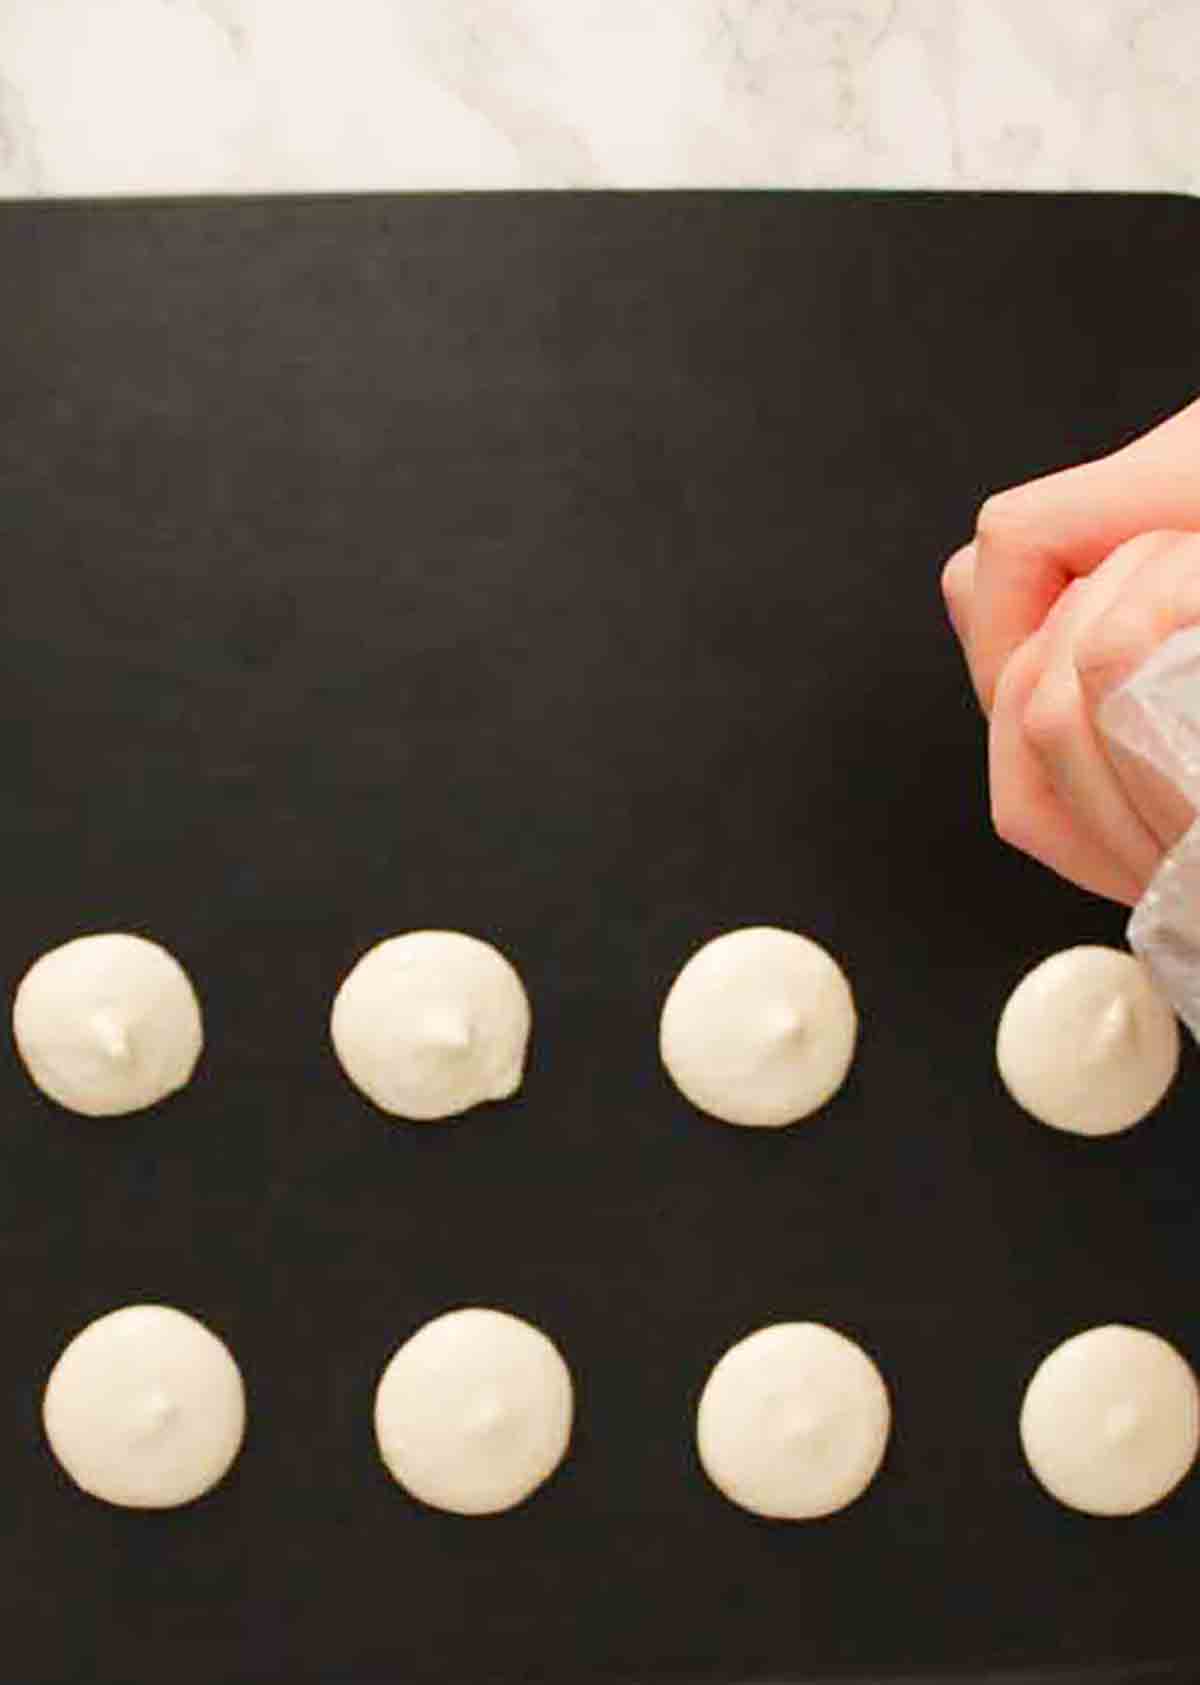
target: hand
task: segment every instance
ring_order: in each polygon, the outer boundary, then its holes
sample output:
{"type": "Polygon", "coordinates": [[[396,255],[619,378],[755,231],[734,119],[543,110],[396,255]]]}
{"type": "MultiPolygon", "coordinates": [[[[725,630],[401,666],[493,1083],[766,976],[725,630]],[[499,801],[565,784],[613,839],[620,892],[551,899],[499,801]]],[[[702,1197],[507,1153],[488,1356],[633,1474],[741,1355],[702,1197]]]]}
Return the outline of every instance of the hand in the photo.
{"type": "Polygon", "coordinates": [[[985,711],[989,710],[1001,670],[1018,645],[1036,631],[1071,580],[1090,575],[1118,546],[1139,535],[1156,530],[1200,531],[1200,403],[1199,399],[1170,420],[1110,456],[1067,469],[991,496],[979,510],[974,541],[950,559],[943,577],[950,613],[965,649],[975,686],[985,711]]]}
{"type": "Polygon", "coordinates": [[[1085,888],[1128,904],[1137,900],[1161,858],[1195,816],[1145,763],[1102,744],[1095,724],[1098,706],[1172,631],[1200,621],[1200,531],[1144,531],[1166,523],[1200,529],[1200,402],[1113,456],[998,495],[983,506],[976,541],[951,557],[942,578],[948,607],[984,708],[991,713],[989,754],[993,820],[1001,836],[1085,888]]]}

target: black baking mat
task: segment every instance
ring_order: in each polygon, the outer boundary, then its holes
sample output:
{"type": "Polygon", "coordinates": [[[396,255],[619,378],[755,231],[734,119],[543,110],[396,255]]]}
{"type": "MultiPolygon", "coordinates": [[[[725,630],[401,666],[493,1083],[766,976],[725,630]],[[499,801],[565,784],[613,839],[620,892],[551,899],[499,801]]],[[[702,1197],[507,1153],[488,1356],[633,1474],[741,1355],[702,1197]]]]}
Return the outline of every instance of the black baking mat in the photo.
{"type": "Polygon", "coordinates": [[[29,1685],[628,1682],[990,1677],[1025,1668],[1060,1679],[1197,1678],[1200,1477],[1153,1514],[1108,1524],[1058,1509],[1027,1476],[1015,1440],[1020,1391],[1048,1347],[1097,1320],[1148,1323],[1200,1362],[1198,1085],[1193,1060],[1161,1115],[1124,1138],[1088,1144],[1036,1127],[1006,1102],[991,1065],[996,1014],[1025,967],[1060,945],[1121,939],[1122,917],[1004,850],[987,828],[982,732],[938,603],[937,569],[989,489],[1112,447],[1179,406],[1200,384],[1200,216],[1170,198],[665,195],[19,206],[0,209],[0,508],[5,994],[38,952],[85,929],[141,929],[177,951],[204,995],[209,1047],[193,1087],[154,1113],[105,1124],[69,1117],[31,1091],[10,1051],[0,1066],[0,1676],[29,1685]],[[144,1297],[191,1309],[227,1337],[248,1378],[250,1436],[232,1479],[196,1508],[152,1517],[107,1510],[73,1490],[40,1446],[39,1389],[62,1342],[96,1313],[144,1297]],[[572,1459],[533,1503],[504,1517],[470,1522],[422,1511],[383,1475],[370,1432],[373,1385],[393,1346],[430,1315],[471,1301],[507,1307],[547,1328],[573,1364],[581,1408],[572,1459]],[[862,1007],[861,1050],[847,1088],[815,1122],[777,1135],[731,1130],[693,1115],[657,1069],[656,1014],[675,969],[704,938],[758,920],[810,931],[845,962],[862,1007]],[[896,1433],[882,1476],[861,1503],[825,1524],[765,1525],[722,1502],[696,1469],[691,1414],[707,1369],[733,1339],[778,1318],[828,1319],[875,1353],[896,1395],[896,1433]],[[343,1082],[325,1041],[331,993],[360,951],[389,932],[453,925],[497,940],[530,985],[536,1038],[520,1099],[446,1127],[389,1124],[343,1082]]]}

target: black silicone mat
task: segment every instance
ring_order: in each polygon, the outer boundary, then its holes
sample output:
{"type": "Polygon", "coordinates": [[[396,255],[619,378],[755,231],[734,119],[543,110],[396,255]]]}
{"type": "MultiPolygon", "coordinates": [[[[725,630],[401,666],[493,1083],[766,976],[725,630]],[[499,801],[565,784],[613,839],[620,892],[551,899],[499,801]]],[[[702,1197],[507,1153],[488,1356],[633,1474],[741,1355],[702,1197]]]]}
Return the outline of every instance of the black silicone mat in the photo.
{"type": "Polygon", "coordinates": [[[937,600],[937,568],[989,489],[1118,444],[1200,387],[1200,214],[1168,198],[664,194],[21,206],[0,208],[0,587],[3,593],[3,990],[41,950],[85,929],[136,928],[164,940],[193,971],[207,1008],[208,1049],[193,1087],[159,1111],[103,1125],[62,1114],[28,1087],[12,1052],[0,1064],[0,1676],[27,1685],[384,1685],[928,1678],[1196,1679],[1200,1477],[1159,1510],[1122,1524],[1085,1520],[1051,1504],[1023,1469],[1014,1428],[1023,1384],[1049,1345],[1097,1320],[1153,1325],[1199,1362],[1197,1076],[1193,1061],[1157,1119],[1105,1144],[1063,1138],[1019,1116],[992,1073],[993,1026],[1008,989],[1037,956],[1080,940],[1120,940],[1122,918],[1004,850],[988,829],[981,733],[937,600]],[[39,1389],[62,1342],[96,1313],[144,1297],[191,1309],[228,1339],[248,1379],[251,1431],[233,1478],[196,1508],[152,1517],[107,1510],[72,1489],[40,1445],[39,1389]],[[471,1523],[421,1510],[385,1477],[372,1446],[370,1400],[389,1351],[424,1318],[469,1301],[508,1307],[547,1328],[574,1366],[581,1405],[572,1459],[531,1505],[471,1523]],[[694,1116],[657,1069],[656,1012],[681,960],[718,930],[763,920],[808,930],[844,960],[862,1007],[861,1050],[848,1087],[817,1121],[776,1135],[732,1130],[694,1116]],[[344,1083],[325,1041],[330,996],[355,956],[384,934],[432,924],[484,933],[514,957],[533,996],[536,1040],[520,1099],[445,1128],[388,1124],[344,1083]],[[861,1503],[823,1525],[763,1525],[721,1501],[696,1468],[690,1418],[708,1366],[739,1335],[786,1317],[830,1320],[875,1353],[895,1392],[896,1433],[882,1476],[861,1503]]]}

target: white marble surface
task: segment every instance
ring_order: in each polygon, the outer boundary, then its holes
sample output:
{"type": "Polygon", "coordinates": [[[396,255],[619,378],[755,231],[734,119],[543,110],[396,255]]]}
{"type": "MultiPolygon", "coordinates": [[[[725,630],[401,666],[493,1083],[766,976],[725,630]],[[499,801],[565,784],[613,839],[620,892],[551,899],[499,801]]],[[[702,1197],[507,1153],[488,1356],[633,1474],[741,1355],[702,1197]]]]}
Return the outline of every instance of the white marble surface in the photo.
{"type": "Polygon", "coordinates": [[[841,185],[1200,188],[1200,0],[0,0],[0,195],[20,195],[478,186],[841,185]]]}

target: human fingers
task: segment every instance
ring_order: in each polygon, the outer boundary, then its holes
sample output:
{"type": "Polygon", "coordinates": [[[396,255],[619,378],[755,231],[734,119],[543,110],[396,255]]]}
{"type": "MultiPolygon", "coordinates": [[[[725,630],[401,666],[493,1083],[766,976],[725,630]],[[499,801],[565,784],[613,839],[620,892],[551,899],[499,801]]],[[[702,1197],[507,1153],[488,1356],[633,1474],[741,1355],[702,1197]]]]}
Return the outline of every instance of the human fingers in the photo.
{"type": "Polygon", "coordinates": [[[992,822],[999,837],[1066,878],[1099,895],[1130,905],[1140,896],[1140,881],[1111,851],[1080,822],[1066,804],[1027,735],[1025,712],[1044,670],[1049,639],[1046,627],[1029,639],[1009,658],[995,690],[989,729],[989,779],[992,822]]]}
{"type": "Polygon", "coordinates": [[[1087,631],[1125,591],[1141,594],[1144,571],[1170,540],[1155,533],[1120,548],[1087,579],[1076,581],[1061,597],[1045,622],[1042,669],[1024,706],[1021,724],[1026,743],[1039,762],[1063,809],[1070,814],[1080,832],[1102,846],[1141,892],[1157,868],[1163,849],[1158,835],[1149,827],[1107,753],[1076,668],[1076,651],[1087,631]]]}
{"type": "Polygon", "coordinates": [[[989,707],[1002,669],[1012,652],[1041,625],[1047,613],[1071,579],[1089,574],[1112,550],[1140,533],[1156,529],[1200,527],[1200,399],[1158,427],[1106,457],[1064,469],[992,495],[983,503],[976,521],[974,587],[970,618],[970,662],[976,689],[985,707],[989,707]]]}
{"type": "Polygon", "coordinates": [[[954,632],[965,653],[968,645],[971,605],[973,595],[975,557],[973,544],[967,544],[956,550],[946,563],[941,573],[941,587],[947,614],[954,632]]]}
{"type": "MultiPolygon", "coordinates": [[[[1074,656],[1082,693],[1092,721],[1097,720],[1105,701],[1172,633],[1200,623],[1200,533],[1168,533],[1152,535],[1145,542],[1155,545],[1143,566],[1130,573],[1116,593],[1079,633],[1074,656]]],[[[1110,743],[1106,751],[1127,796],[1163,849],[1171,848],[1196,817],[1193,809],[1179,791],[1141,757],[1110,743]]],[[[1122,548],[1134,551],[1137,543],[1122,548]]]]}

